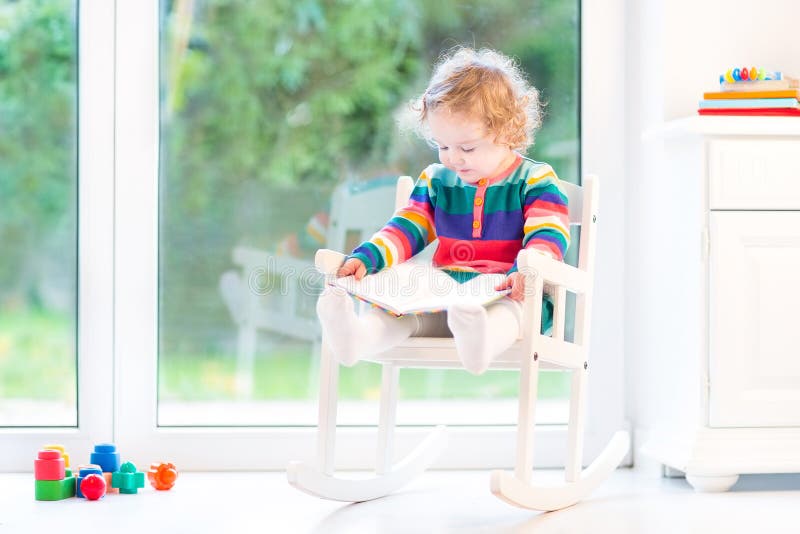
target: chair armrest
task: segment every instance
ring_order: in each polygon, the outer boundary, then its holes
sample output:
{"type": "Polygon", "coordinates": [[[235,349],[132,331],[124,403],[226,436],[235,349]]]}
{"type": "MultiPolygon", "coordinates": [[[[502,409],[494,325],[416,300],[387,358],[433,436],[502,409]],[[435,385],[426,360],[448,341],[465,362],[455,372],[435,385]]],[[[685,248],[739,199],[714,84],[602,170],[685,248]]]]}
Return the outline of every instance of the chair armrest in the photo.
{"type": "Polygon", "coordinates": [[[327,275],[334,275],[343,262],[347,255],[328,249],[319,249],[315,254],[315,266],[320,273],[327,275]]]}
{"type": "Polygon", "coordinates": [[[591,280],[588,274],[584,271],[562,262],[553,259],[545,255],[532,250],[523,250],[518,253],[517,262],[520,272],[528,271],[537,276],[541,276],[546,284],[565,287],[571,291],[579,294],[588,292],[591,280]]]}

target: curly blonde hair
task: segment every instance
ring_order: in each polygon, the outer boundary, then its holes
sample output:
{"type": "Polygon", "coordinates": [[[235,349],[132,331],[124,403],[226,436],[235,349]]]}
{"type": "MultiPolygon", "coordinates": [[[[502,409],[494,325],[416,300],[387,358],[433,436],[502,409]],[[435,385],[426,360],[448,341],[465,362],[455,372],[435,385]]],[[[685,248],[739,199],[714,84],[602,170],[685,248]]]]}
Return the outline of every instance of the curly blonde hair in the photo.
{"type": "Polygon", "coordinates": [[[510,149],[524,151],[534,143],[534,134],[541,124],[542,105],[539,99],[539,91],[528,83],[524,74],[515,60],[498,52],[488,49],[475,50],[471,48],[458,48],[443,56],[435,67],[433,75],[425,92],[412,103],[412,109],[417,112],[418,124],[417,132],[429,141],[430,135],[427,129],[428,114],[440,108],[465,114],[472,118],[482,120],[487,131],[493,135],[496,143],[509,145],[510,149]]]}

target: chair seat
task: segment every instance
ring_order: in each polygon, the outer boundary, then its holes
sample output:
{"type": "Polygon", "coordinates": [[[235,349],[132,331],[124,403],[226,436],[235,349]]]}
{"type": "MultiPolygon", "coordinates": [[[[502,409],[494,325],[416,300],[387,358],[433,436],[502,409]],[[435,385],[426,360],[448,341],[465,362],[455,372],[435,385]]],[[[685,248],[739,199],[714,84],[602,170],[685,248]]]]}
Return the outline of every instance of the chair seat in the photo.
{"type": "MultiPolygon", "coordinates": [[[[364,358],[365,361],[383,364],[390,363],[399,367],[420,368],[452,368],[463,369],[454,344],[452,337],[412,337],[395,347],[379,354],[364,358]]],[[[556,340],[545,336],[537,336],[534,347],[528,354],[537,353],[541,369],[574,369],[584,364],[579,347],[569,342],[556,340]]],[[[493,360],[488,369],[506,369],[519,370],[526,353],[523,341],[519,340],[505,352],[493,360]]]]}

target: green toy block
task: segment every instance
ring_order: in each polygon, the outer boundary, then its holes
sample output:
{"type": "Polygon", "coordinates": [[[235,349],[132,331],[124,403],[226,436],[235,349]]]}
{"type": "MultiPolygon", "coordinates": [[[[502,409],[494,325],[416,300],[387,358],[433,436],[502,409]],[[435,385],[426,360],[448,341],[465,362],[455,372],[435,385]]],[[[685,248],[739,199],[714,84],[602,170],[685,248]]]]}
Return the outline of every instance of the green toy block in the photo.
{"type": "Polygon", "coordinates": [[[121,494],[137,494],[139,488],[143,488],[145,481],[145,474],[136,470],[136,466],[131,462],[125,462],[120,469],[112,474],[112,488],[118,488],[121,494]]]}
{"type": "Polygon", "coordinates": [[[75,479],[71,474],[60,480],[35,480],[35,499],[42,501],[52,501],[66,499],[75,496],[76,487],[75,484],[75,479]]]}

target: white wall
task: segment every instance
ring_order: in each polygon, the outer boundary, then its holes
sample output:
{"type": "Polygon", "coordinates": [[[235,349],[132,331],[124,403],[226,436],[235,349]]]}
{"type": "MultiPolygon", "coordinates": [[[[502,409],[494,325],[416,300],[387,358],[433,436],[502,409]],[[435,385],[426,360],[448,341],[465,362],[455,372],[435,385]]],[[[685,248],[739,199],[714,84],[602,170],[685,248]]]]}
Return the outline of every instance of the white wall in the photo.
{"type": "Polygon", "coordinates": [[[661,158],[663,145],[657,136],[642,140],[642,133],[656,128],[665,121],[694,114],[704,91],[716,90],[719,73],[736,66],[756,66],[800,77],[800,42],[794,37],[800,17],[800,1],[796,0],[627,0],[625,8],[625,71],[624,88],[627,106],[625,116],[625,274],[625,353],[627,414],[635,427],[634,451],[642,436],[654,421],[670,416],[670,403],[656,400],[673,398],[678,403],[686,392],[674,391],[659,359],[668,358],[671,351],[680,350],[682,332],[670,331],[668,323],[656,328],[642,319],[657,306],[675,305],[668,295],[664,295],[659,281],[648,277],[654,263],[675,260],[641,253],[652,243],[656,217],[680,216],[681,205],[667,206],[659,188],[659,170],[670,163],[661,158]]]}
{"type": "Polygon", "coordinates": [[[590,463],[606,444],[614,432],[625,427],[625,394],[622,370],[624,363],[624,284],[625,274],[623,270],[625,217],[624,125],[625,96],[620,83],[620,76],[608,76],[609,72],[620,73],[624,71],[624,36],[625,0],[584,0],[582,4],[582,112],[581,123],[583,144],[582,157],[582,171],[599,175],[600,191],[594,296],[590,347],[587,442],[585,460],[590,463]]]}
{"type": "MultiPolygon", "coordinates": [[[[800,76],[800,42],[797,38],[800,3],[796,0],[669,0],[663,2],[664,54],[662,73],[665,91],[664,114],[666,118],[674,118],[693,113],[703,91],[715,90],[719,74],[730,68],[755,66],[771,70],[780,70],[795,76],[800,76]]],[[[656,0],[647,3],[661,3],[656,0]]]]}

